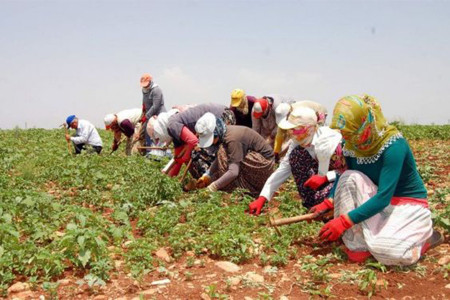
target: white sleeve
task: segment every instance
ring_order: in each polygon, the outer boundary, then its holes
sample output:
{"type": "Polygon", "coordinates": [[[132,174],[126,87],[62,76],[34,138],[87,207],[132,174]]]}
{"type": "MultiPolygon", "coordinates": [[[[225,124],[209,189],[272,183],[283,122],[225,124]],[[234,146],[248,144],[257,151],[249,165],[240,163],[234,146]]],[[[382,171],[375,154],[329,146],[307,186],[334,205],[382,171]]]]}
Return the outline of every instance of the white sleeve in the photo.
{"type": "Polygon", "coordinates": [[[85,126],[80,120],[78,125],[79,127],[77,130],[77,135],[73,137],[70,138],[72,142],[73,142],[76,144],[82,144],[87,142],[89,137],[89,128],[86,126],[85,126]]]}
{"type": "Polygon", "coordinates": [[[284,183],[291,174],[291,167],[289,161],[289,157],[291,152],[297,145],[291,142],[288,150],[286,154],[281,161],[279,166],[277,170],[273,173],[271,175],[267,180],[260,194],[260,196],[264,197],[270,201],[273,195],[278,189],[282,183],[284,183]]]}

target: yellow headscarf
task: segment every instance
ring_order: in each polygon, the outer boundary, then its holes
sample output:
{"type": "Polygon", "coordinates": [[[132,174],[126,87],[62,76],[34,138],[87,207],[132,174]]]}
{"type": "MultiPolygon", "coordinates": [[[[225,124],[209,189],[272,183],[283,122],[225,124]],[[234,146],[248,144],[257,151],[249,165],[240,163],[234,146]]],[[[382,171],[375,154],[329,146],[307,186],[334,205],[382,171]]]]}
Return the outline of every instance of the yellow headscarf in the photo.
{"type": "Polygon", "coordinates": [[[344,150],[351,156],[359,158],[369,158],[368,162],[372,162],[376,161],[386,147],[395,140],[402,136],[394,126],[389,125],[382,113],[381,108],[378,102],[374,97],[365,94],[363,95],[355,95],[347,96],[339,100],[334,109],[331,128],[340,130],[345,140],[345,145],[344,150]]]}

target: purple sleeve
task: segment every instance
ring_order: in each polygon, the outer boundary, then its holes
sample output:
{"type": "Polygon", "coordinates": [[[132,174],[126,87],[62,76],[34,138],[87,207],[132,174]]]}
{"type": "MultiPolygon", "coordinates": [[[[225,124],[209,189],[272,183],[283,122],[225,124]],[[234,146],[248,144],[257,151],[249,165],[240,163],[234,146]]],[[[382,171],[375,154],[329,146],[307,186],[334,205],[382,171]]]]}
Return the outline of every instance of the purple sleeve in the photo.
{"type": "Polygon", "coordinates": [[[125,135],[129,138],[130,137],[134,134],[135,128],[135,126],[131,123],[129,119],[125,119],[120,123],[120,127],[125,135]]]}

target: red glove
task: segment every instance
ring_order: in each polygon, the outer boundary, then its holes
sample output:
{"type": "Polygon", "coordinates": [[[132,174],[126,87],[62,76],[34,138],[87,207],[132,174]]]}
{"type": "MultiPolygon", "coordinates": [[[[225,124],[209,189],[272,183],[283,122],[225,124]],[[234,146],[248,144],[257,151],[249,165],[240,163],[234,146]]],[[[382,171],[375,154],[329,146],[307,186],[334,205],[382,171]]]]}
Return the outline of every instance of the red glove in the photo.
{"type": "Polygon", "coordinates": [[[324,225],[321,229],[319,233],[321,239],[323,240],[334,241],[338,239],[344,232],[346,230],[352,227],[353,225],[352,221],[351,221],[347,215],[342,215],[337,218],[333,219],[324,225]]]}
{"type": "Polygon", "coordinates": [[[327,198],[322,202],[312,207],[309,212],[311,213],[315,213],[320,214],[334,208],[334,205],[330,198],[327,198]]]}
{"type": "Polygon", "coordinates": [[[254,215],[259,215],[264,205],[267,200],[265,197],[261,196],[258,197],[258,198],[249,204],[249,206],[248,213],[254,215]]]}
{"type": "Polygon", "coordinates": [[[317,190],[319,187],[328,182],[328,180],[326,176],[318,175],[313,175],[305,182],[303,186],[306,187],[308,187],[314,190],[317,190]]]}

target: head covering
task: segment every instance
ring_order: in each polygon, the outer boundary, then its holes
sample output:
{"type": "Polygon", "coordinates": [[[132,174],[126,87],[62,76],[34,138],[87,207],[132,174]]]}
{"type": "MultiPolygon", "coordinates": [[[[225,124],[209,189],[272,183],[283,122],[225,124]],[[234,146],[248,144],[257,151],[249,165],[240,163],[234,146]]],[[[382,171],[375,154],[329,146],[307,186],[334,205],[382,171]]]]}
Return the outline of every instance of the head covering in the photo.
{"type": "Polygon", "coordinates": [[[66,120],[67,125],[70,126],[70,125],[76,117],[75,115],[69,115],[66,120]]]}
{"type": "Polygon", "coordinates": [[[214,130],[214,137],[218,137],[220,142],[223,142],[225,135],[227,129],[226,124],[222,118],[216,118],[216,126],[214,130]]]}
{"type": "Polygon", "coordinates": [[[163,112],[159,114],[156,121],[153,126],[154,132],[154,137],[162,142],[169,142],[172,138],[168,132],[168,128],[169,118],[173,115],[179,112],[179,111],[175,109],[172,109],[167,112],[163,112]]]}
{"type": "Polygon", "coordinates": [[[111,124],[113,123],[115,119],[115,115],[113,114],[107,114],[104,119],[105,126],[107,130],[111,128],[111,124]]]}
{"type": "Polygon", "coordinates": [[[234,107],[239,107],[244,99],[246,95],[245,96],[245,91],[241,89],[234,89],[231,94],[231,106],[234,107]]]}
{"type": "Polygon", "coordinates": [[[268,99],[262,98],[255,101],[252,112],[254,118],[258,119],[262,117],[265,113],[267,110],[269,106],[269,102],[268,99]]]}
{"type": "Polygon", "coordinates": [[[151,75],[152,74],[146,73],[145,73],[141,76],[140,81],[140,86],[143,87],[143,88],[148,86],[152,80],[153,79],[151,75]]]}
{"type": "Polygon", "coordinates": [[[199,147],[204,148],[206,148],[212,145],[214,138],[214,132],[216,125],[216,118],[213,113],[207,112],[202,117],[198,119],[195,126],[195,130],[199,137],[199,147]]]}
{"type": "Polygon", "coordinates": [[[154,140],[156,139],[155,134],[154,127],[157,121],[157,116],[152,116],[147,123],[147,126],[146,130],[151,139],[154,140]]]}
{"type": "Polygon", "coordinates": [[[331,129],[326,126],[320,126],[317,130],[314,140],[314,151],[316,155],[318,162],[318,175],[326,175],[329,169],[330,160],[336,149],[340,143],[342,139],[342,135],[336,130],[331,129]]]}
{"type": "Polygon", "coordinates": [[[286,130],[301,126],[308,126],[306,125],[317,126],[317,115],[314,110],[308,107],[300,106],[301,107],[294,108],[288,113],[287,118],[281,120],[278,126],[282,129],[286,130]]]}
{"type": "Polygon", "coordinates": [[[327,115],[327,109],[322,105],[316,102],[309,100],[304,100],[291,103],[281,103],[275,108],[276,123],[279,124],[282,120],[286,118],[290,111],[296,108],[305,107],[311,108],[316,112],[317,118],[317,122],[319,126],[324,126],[327,115]]]}
{"type": "Polygon", "coordinates": [[[359,158],[368,158],[367,162],[375,162],[379,157],[385,148],[385,145],[402,136],[394,126],[389,125],[382,113],[381,108],[378,102],[374,97],[365,94],[363,95],[355,95],[347,96],[339,100],[334,108],[332,122],[330,128],[339,129],[346,142],[344,148],[345,154],[359,158]]]}
{"type": "Polygon", "coordinates": [[[299,145],[303,147],[307,147],[311,145],[315,133],[317,128],[317,116],[316,112],[312,109],[308,107],[301,106],[294,109],[288,114],[287,119],[282,120],[279,125],[280,128],[286,130],[290,129],[294,129],[292,132],[293,138],[299,145]]]}
{"type": "Polygon", "coordinates": [[[287,119],[286,118],[289,113],[291,109],[291,105],[287,103],[281,103],[276,107],[275,112],[276,124],[278,125],[283,119],[287,119]]]}

